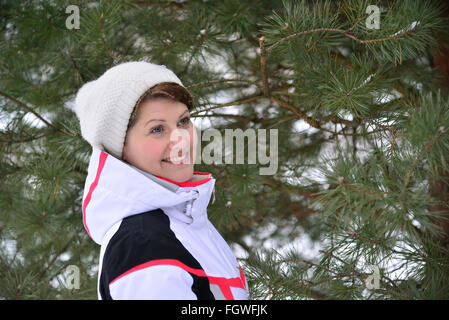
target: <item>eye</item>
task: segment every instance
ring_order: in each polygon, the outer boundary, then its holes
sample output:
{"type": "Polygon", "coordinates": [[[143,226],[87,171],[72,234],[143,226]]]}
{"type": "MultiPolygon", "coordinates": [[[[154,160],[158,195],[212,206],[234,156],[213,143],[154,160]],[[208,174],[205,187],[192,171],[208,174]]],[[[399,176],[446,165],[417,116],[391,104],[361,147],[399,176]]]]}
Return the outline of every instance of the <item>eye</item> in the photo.
{"type": "Polygon", "coordinates": [[[150,131],[150,133],[155,134],[161,133],[162,131],[162,126],[158,126],[154,128],[150,131]]]}
{"type": "Polygon", "coordinates": [[[181,125],[185,126],[189,124],[190,122],[190,117],[186,117],[184,118],[180,121],[181,125]]]}

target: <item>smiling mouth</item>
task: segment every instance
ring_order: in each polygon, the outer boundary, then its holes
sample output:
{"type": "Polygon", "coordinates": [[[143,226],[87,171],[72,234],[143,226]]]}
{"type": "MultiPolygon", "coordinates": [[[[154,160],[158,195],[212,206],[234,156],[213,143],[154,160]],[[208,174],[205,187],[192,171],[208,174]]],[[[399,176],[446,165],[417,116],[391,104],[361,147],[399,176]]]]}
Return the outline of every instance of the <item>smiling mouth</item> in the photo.
{"type": "Polygon", "coordinates": [[[167,158],[162,160],[162,162],[165,162],[169,164],[176,165],[182,165],[187,163],[189,159],[188,160],[189,153],[187,153],[183,155],[184,156],[173,158],[167,158]]]}

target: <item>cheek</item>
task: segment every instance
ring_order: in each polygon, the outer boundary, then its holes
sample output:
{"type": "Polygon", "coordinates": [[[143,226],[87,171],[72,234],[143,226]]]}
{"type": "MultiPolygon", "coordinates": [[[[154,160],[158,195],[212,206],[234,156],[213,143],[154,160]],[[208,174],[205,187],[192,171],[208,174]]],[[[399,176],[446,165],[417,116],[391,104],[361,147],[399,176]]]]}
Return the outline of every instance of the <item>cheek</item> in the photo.
{"type": "Polygon", "coordinates": [[[166,148],[166,144],[162,143],[158,141],[145,141],[142,146],[142,150],[145,154],[148,159],[156,161],[160,161],[163,157],[165,148],[166,148]]]}
{"type": "Polygon", "coordinates": [[[132,154],[133,161],[142,165],[148,165],[148,161],[159,161],[162,157],[164,149],[164,145],[159,141],[155,139],[150,139],[134,139],[128,150],[130,155],[132,154]]]}
{"type": "Polygon", "coordinates": [[[190,146],[191,149],[193,149],[193,147],[194,147],[196,143],[197,137],[196,129],[192,126],[191,127],[189,130],[190,146]]]}

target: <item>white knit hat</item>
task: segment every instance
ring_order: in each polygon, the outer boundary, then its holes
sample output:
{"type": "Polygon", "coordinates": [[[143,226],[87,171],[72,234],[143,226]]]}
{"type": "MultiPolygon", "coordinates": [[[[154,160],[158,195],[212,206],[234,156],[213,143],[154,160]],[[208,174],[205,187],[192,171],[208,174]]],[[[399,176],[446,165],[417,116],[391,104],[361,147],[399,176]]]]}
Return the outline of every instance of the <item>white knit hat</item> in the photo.
{"type": "Polygon", "coordinates": [[[81,135],[91,145],[109,153],[121,160],[124,142],[130,116],[139,98],[150,88],[161,82],[174,82],[183,85],[179,78],[170,70],[163,65],[158,65],[142,61],[137,62],[128,62],[117,65],[109,69],[97,79],[84,84],[78,91],[75,101],[75,112],[80,121],[81,135]]]}

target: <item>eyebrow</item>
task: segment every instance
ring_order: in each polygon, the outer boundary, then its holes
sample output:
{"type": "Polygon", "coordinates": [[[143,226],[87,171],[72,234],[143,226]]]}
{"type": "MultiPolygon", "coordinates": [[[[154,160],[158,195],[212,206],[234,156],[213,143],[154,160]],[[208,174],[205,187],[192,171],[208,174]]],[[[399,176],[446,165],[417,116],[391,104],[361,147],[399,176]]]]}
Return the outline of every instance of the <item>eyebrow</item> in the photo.
{"type": "MultiPolygon", "coordinates": [[[[144,126],[147,126],[150,122],[154,121],[158,121],[165,122],[167,121],[163,119],[150,119],[150,120],[146,122],[144,126]]],[[[178,118],[179,119],[183,117],[186,113],[188,113],[189,110],[185,110],[178,118]]]]}

